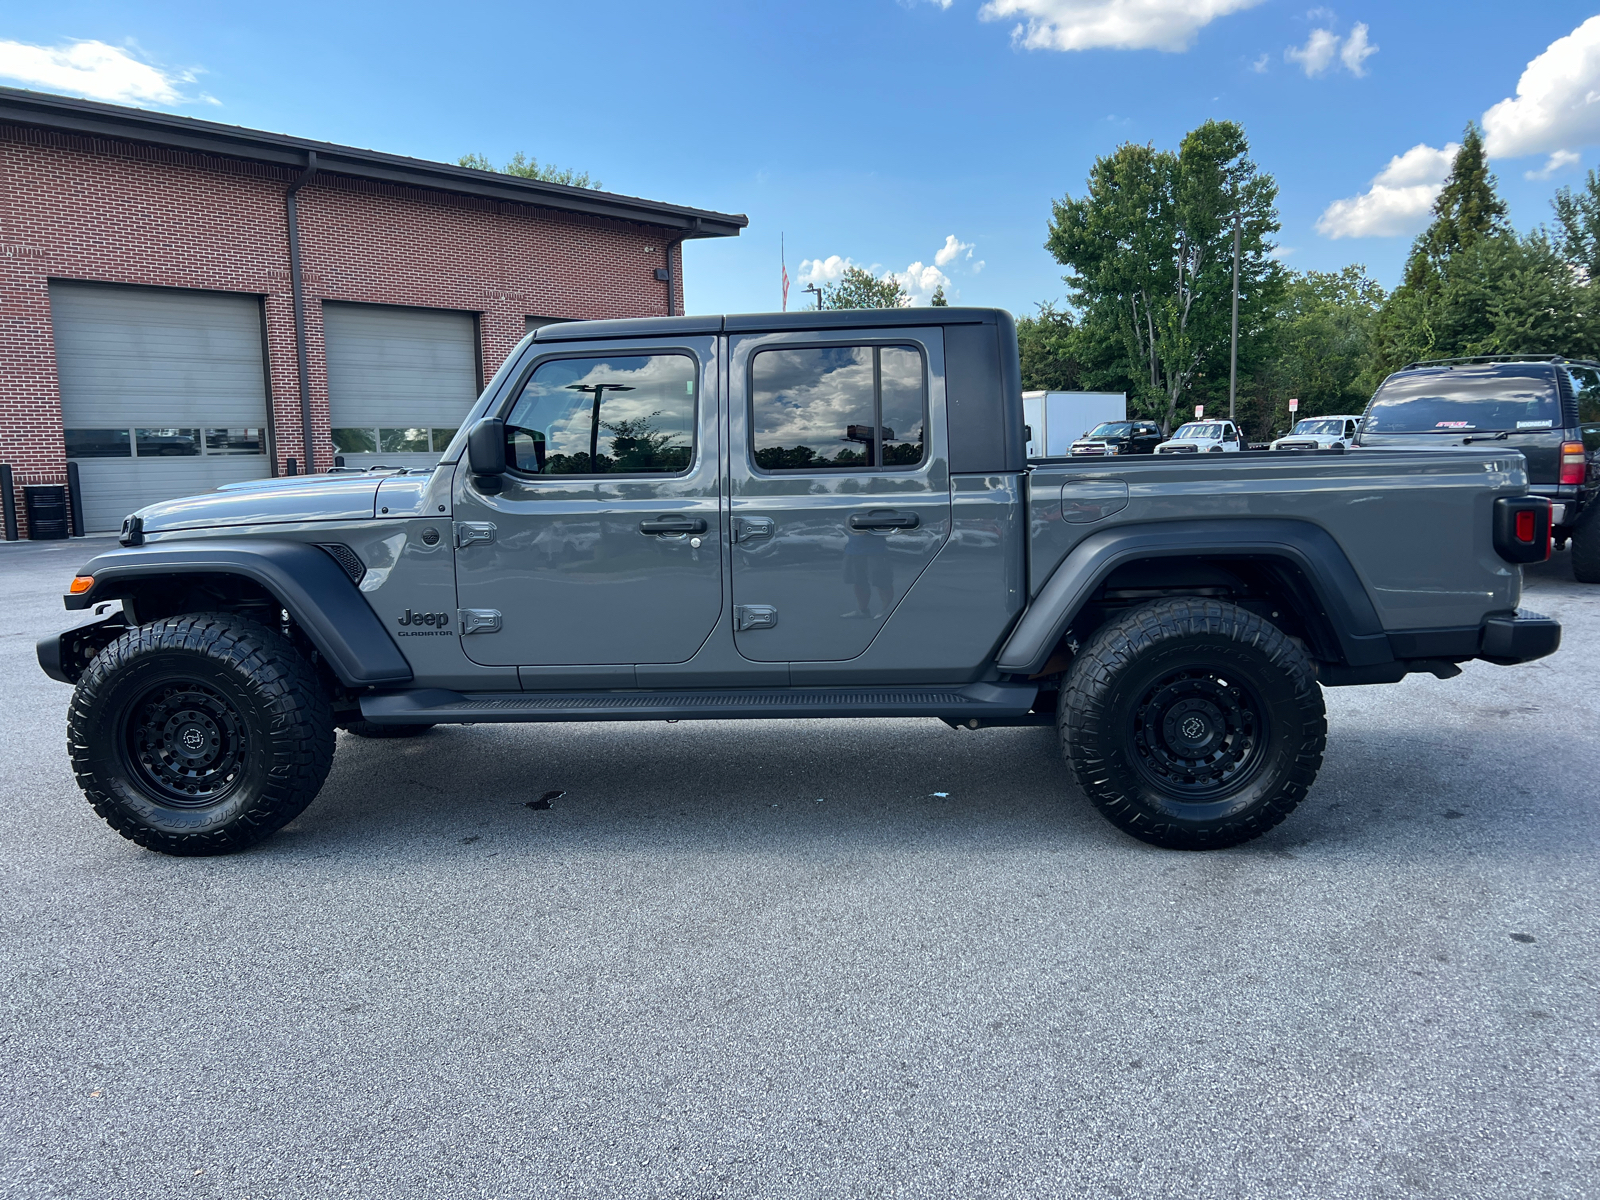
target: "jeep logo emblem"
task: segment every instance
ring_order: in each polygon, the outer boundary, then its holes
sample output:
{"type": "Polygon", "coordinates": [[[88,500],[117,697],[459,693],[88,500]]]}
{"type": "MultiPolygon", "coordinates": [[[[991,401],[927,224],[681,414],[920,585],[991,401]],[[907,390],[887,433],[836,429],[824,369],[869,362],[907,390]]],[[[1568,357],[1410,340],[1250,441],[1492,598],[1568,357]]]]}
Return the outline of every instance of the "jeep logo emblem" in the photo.
{"type": "Polygon", "coordinates": [[[419,613],[408,608],[397,623],[402,626],[416,626],[443,627],[450,624],[450,618],[448,612],[437,612],[419,613]]]}

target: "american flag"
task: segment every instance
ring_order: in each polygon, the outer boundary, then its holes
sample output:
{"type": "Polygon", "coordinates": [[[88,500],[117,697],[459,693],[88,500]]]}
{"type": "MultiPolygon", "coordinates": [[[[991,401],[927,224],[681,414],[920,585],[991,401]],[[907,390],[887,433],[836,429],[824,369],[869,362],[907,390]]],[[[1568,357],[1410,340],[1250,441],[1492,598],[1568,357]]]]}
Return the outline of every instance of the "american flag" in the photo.
{"type": "Polygon", "coordinates": [[[790,283],[786,267],[786,255],[783,236],[781,233],[780,238],[780,260],[782,267],[782,311],[787,311],[787,296],[790,283]]]}

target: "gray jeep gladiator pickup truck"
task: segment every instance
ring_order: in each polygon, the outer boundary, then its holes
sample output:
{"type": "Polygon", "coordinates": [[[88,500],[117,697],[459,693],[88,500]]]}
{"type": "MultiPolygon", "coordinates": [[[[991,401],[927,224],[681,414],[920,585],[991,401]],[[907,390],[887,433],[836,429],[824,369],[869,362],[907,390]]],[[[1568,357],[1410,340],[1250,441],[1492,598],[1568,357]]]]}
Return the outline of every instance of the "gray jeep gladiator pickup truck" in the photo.
{"type": "Polygon", "coordinates": [[[1556,650],[1560,626],[1519,608],[1522,563],[1549,555],[1549,500],[1529,496],[1524,456],[1504,444],[1455,451],[1321,452],[1026,461],[1016,330],[1001,310],[922,309],[589,321],[544,327],[522,341],[484,391],[436,468],[279,478],[151,506],[127,518],[119,549],[95,557],[72,582],[66,605],[101,617],[39,643],[44,671],[75,686],[67,728],[72,767],[91,805],[120,834],[174,855],[230,852],[270,835],[312,802],[332,765],[336,726],[364,737],[416,735],[439,723],[927,716],[963,728],[1054,723],[1072,776],[1101,813],[1131,835],[1165,847],[1232,846],[1277,825],[1306,795],[1325,752],[1324,686],[1393,682],[1414,671],[1449,678],[1466,659],[1518,664],[1556,650]]]}

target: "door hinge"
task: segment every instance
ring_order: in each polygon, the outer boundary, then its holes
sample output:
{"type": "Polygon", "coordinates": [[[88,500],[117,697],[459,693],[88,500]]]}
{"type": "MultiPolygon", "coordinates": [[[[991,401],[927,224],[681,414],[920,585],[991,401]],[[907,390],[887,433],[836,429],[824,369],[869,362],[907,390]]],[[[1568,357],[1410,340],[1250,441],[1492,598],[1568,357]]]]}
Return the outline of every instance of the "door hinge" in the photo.
{"type": "Polygon", "coordinates": [[[731,540],[735,543],[743,543],[765,538],[769,538],[773,535],[775,527],[773,519],[766,518],[734,517],[731,522],[731,540]]]}
{"type": "Polygon", "coordinates": [[[778,620],[778,611],[774,605],[736,605],[734,609],[736,631],[776,628],[778,620]]]}
{"type": "Polygon", "coordinates": [[[490,544],[496,540],[496,525],[488,522],[457,522],[455,526],[456,544],[459,549],[475,544],[490,544]]]}
{"type": "Polygon", "coordinates": [[[502,616],[500,610],[484,609],[459,609],[458,614],[463,636],[477,634],[498,632],[501,628],[502,616]]]}

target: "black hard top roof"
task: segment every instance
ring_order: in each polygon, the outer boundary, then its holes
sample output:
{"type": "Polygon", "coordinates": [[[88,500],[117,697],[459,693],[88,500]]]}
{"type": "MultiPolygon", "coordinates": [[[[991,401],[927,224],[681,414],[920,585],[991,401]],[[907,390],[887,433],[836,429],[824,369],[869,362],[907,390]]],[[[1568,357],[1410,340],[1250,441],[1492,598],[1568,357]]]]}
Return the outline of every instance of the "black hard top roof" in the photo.
{"type": "Polygon", "coordinates": [[[521,203],[551,209],[668,228],[688,238],[736,236],[749,223],[746,215],[721,213],[357,148],[175,115],[21,89],[0,87],[0,122],[117,139],[274,164],[305,170],[313,153],[320,172],[521,203]]]}
{"type": "Polygon", "coordinates": [[[539,342],[574,340],[711,334],[739,332],[848,330],[864,328],[990,324],[1012,324],[1011,313],[993,308],[927,306],[892,309],[835,310],[672,317],[662,317],[563,322],[542,327],[534,335],[539,342]]]}

